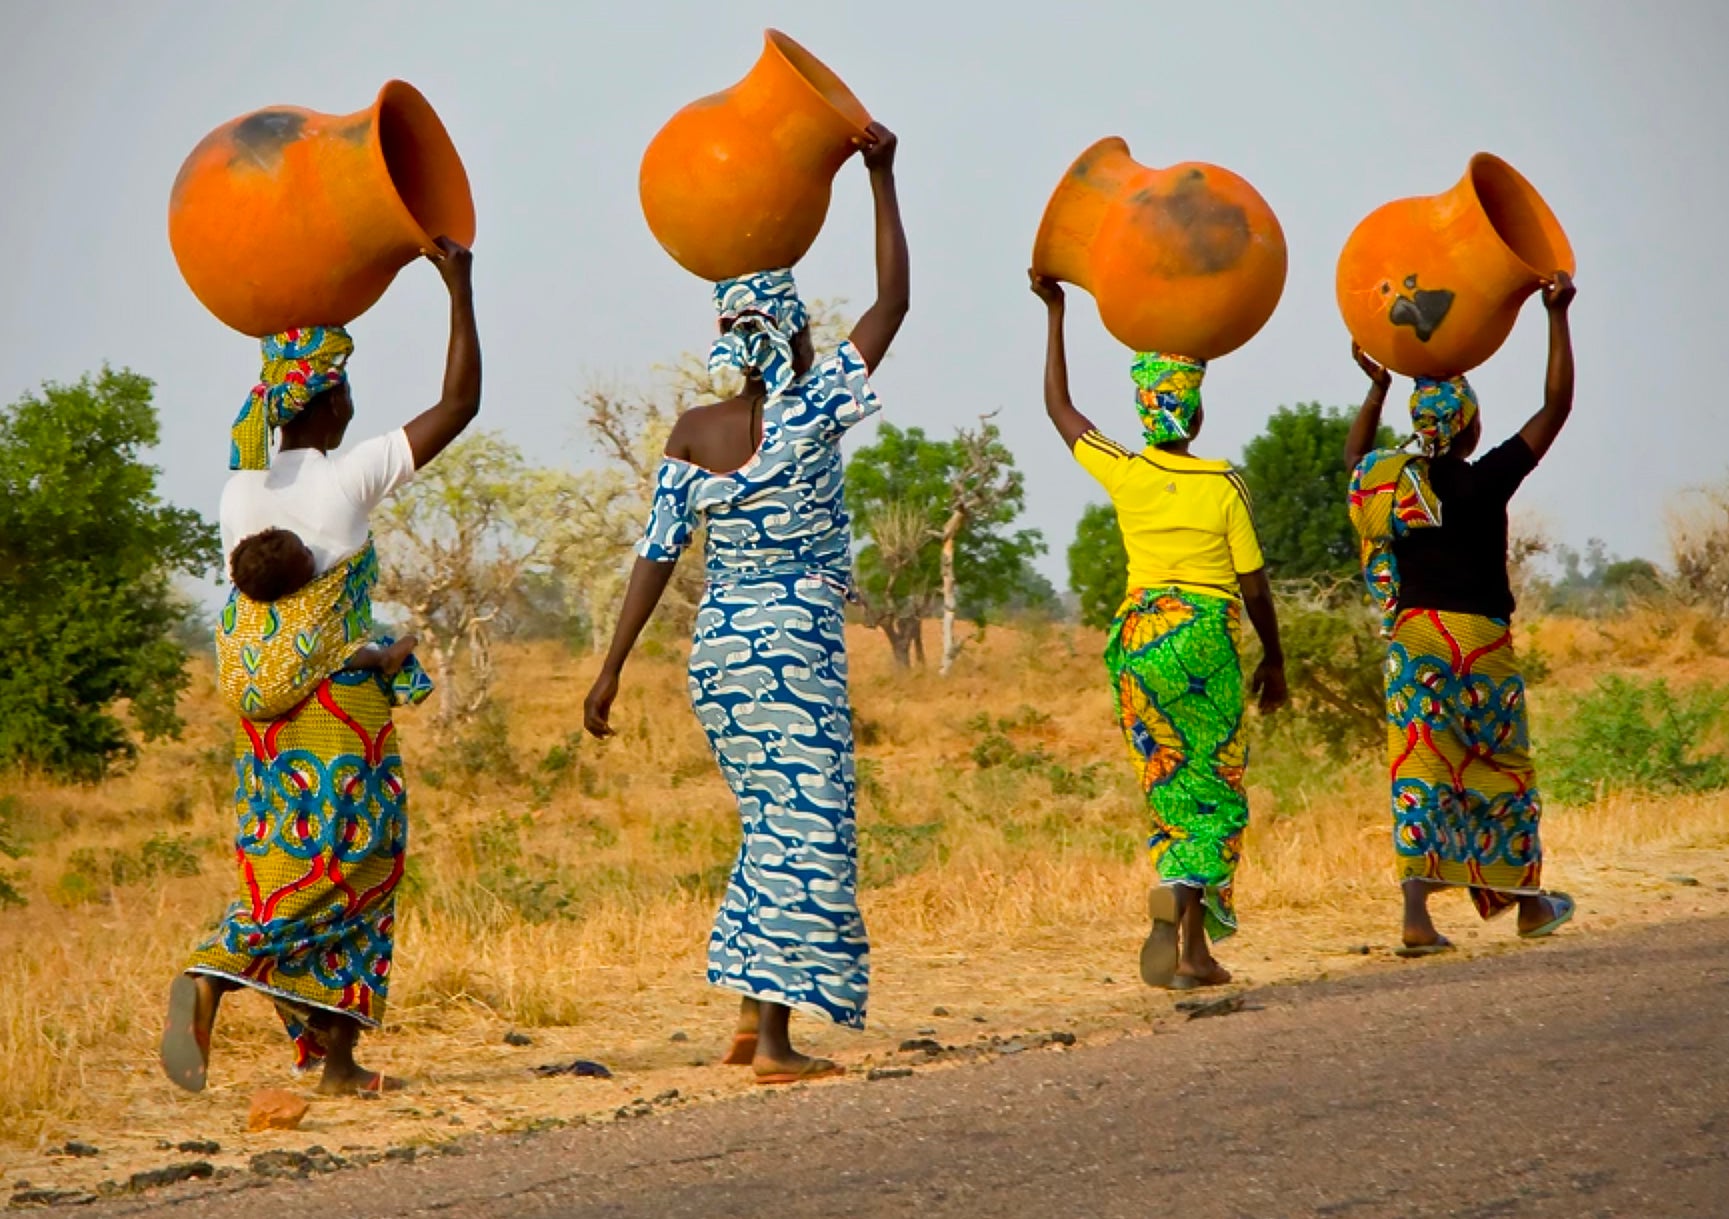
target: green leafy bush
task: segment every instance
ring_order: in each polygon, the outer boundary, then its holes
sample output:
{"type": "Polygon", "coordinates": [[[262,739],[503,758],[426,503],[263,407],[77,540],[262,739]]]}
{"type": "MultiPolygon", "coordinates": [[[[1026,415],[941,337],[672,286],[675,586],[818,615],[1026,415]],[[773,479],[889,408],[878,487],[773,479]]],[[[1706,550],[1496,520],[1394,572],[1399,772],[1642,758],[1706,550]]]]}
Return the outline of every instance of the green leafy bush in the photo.
{"type": "Polygon", "coordinates": [[[1711,737],[1729,709],[1729,688],[1704,684],[1685,692],[1675,692],[1662,677],[1646,683],[1619,675],[1600,677],[1594,690],[1580,698],[1561,728],[1559,738],[1543,760],[1544,786],[1561,800],[1583,804],[1615,792],[1666,794],[1709,792],[1729,787],[1729,754],[1706,751],[1711,737]]]}

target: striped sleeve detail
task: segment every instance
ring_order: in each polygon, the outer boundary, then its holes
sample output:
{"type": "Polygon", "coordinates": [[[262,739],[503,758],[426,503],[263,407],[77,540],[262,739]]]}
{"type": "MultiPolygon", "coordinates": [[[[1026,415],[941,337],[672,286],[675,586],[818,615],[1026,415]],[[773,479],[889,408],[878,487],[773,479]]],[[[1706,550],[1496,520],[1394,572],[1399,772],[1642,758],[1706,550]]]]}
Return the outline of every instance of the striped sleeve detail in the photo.
{"type": "Polygon", "coordinates": [[[1083,434],[1076,442],[1077,449],[1083,445],[1089,446],[1112,458],[1121,459],[1128,459],[1136,456],[1094,428],[1083,434]]]}
{"type": "Polygon", "coordinates": [[[1254,524],[1254,507],[1253,498],[1244,480],[1239,472],[1233,468],[1226,473],[1227,480],[1235,489],[1249,512],[1250,522],[1254,524]]]}

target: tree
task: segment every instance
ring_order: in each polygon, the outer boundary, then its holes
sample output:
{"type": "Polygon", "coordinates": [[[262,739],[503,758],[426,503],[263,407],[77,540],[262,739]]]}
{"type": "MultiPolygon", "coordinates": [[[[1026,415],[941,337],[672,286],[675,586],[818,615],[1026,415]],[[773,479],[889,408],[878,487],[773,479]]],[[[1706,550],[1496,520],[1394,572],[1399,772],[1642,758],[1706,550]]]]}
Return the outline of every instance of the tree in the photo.
{"type": "Polygon", "coordinates": [[[491,686],[490,642],[523,585],[547,569],[556,524],[568,510],[568,474],[529,465],[518,448],[493,433],[480,432],[453,444],[373,517],[382,571],[376,599],[402,607],[433,663],[433,675],[441,684],[437,718],[443,725],[475,716],[488,704],[491,686]]]}
{"type": "MultiPolygon", "coordinates": [[[[1277,578],[1346,577],[1359,570],[1359,541],[1347,515],[1350,473],[1343,465],[1343,454],[1354,411],[1308,403],[1276,409],[1263,432],[1245,446],[1241,474],[1251,493],[1257,533],[1271,574],[1277,578]]],[[[1377,448],[1396,444],[1395,434],[1383,425],[1376,438],[1377,448]]]]}
{"type": "Polygon", "coordinates": [[[845,469],[847,504],[866,542],[857,556],[857,581],[868,624],[885,631],[898,666],[908,667],[915,655],[923,661],[922,621],[941,604],[945,606],[945,672],[958,648],[951,629],[963,598],[981,622],[989,612],[1026,596],[1027,560],[1045,550],[1038,530],[1008,531],[1024,503],[1023,479],[994,425],[985,419],[976,430],[962,430],[952,441],[932,441],[922,429],[883,425],[874,444],[859,449],[845,469]]]}
{"type": "Polygon", "coordinates": [[[131,733],[111,709],[120,699],[128,702],[132,721],[147,740],[177,734],[176,699],[187,683],[185,649],[175,636],[190,610],[174,590],[174,574],[202,575],[221,561],[217,531],[195,512],[166,505],[157,494],[158,469],[140,460],[139,451],[159,442],[152,381],[131,371],[106,369],[70,385],[49,383],[0,411],[0,764],[28,764],[68,777],[92,781],[136,753],[131,733]]]}
{"type": "Polygon", "coordinates": [[[1126,594],[1128,559],[1114,505],[1092,503],[1083,512],[1067,554],[1070,590],[1079,599],[1079,619],[1087,626],[1102,628],[1110,625],[1126,594]]]}
{"type": "Polygon", "coordinates": [[[1715,486],[1690,490],[1671,503],[1668,515],[1670,549],[1676,590],[1683,600],[1701,606],[1714,615],[1729,617],[1729,479],[1715,486]]]}
{"type": "MultiPolygon", "coordinates": [[[[973,524],[997,520],[1005,506],[1012,504],[1015,515],[1024,499],[1023,477],[1014,468],[1012,455],[1001,442],[999,430],[989,416],[982,416],[977,429],[960,429],[952,445],[954,458],[939,536],[939,564],[942,592],[942,652],[939,673],[948,676],[965,643],[954,634],[959,605],[958,565],[961,539],[973,524]]],[[[1000,594],[987,587],[973,603],[980,607],[1008,602],[1015,597],[1014,583],[1025,579],[1028,556],[1043,549],[1042,539],[1035,550],[1021,553],[1012,570],[1003,570],[1000,594]]]]}

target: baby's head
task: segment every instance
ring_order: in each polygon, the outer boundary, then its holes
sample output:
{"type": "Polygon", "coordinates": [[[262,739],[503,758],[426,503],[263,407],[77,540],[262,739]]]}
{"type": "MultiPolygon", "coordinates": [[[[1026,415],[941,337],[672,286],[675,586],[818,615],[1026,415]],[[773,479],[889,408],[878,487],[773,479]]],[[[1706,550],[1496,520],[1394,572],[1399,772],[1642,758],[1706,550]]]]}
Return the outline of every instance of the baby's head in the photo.
{"type": "Polygon", "coordinates": [[[297,535],[287,529],[271,528],[243,539],[235,548],[230,559],[230,573],[232,581],[242,594],[255,602],[273,602],[293,594],[311,582],[316,575],[316,561],[311,551],[297,535]]]}

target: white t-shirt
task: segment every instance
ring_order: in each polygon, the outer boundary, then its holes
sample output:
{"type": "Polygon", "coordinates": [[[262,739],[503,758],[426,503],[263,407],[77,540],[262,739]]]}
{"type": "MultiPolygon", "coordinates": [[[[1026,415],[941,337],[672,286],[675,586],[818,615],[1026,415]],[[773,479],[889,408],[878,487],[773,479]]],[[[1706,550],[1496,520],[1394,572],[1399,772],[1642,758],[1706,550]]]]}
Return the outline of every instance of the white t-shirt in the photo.
{"type": "Polygon", "coordinates": [[[388,494],[410,481],[415,471],[413,454],[403,428],[367,440],[333,456],[314,449],[297,449],[276,453],[269,470],[234,472],[223,489],[219,509],[219,522],[225,565],[239,542],[268,528],[291,530],[311,549],[320,575],[359,550],[368,539],[371,513],[388,494]]]}

